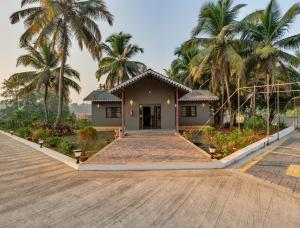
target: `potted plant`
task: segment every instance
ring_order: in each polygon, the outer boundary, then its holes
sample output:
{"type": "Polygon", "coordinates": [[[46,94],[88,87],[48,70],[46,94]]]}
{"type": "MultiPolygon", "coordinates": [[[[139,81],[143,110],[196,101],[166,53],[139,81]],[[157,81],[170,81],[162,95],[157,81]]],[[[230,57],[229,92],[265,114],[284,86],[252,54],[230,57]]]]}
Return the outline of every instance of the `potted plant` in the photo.
{"type": "Polygon", "coordinates": [[[83,162],[87,160],[88,158],[87,153],[86,155],[86,150],[90,144],[94,143],[97,139],[97,130],[92,127],[86,127],[83,129],[79,130],[78,134],[80,142],[82,148],[82,152],[80,157],[80,161],[83,162]]]}

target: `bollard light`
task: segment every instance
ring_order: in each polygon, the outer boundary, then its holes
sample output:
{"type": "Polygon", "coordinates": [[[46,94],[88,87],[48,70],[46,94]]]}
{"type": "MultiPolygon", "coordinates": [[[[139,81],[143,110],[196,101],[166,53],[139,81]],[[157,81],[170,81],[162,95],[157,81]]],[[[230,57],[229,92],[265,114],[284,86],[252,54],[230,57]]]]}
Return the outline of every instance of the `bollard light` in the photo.
{"type": "Polygon", "coordinates": [[[12,136],[14,133],[14,131],[11,130],[10,133],[12,136]]]}
{"type": "Polygon", "coordinates": [[[209,147],[209,151],[211,155],[211,159],[214,159],[215,158],[216,148],[214,147],[209,147]]]}
{"type": "Polygon", "coordinates": [[[73,150],[74,155],[76,159],[76,163],[79,164],[80,163],[79,160],[81,156],[82,152],[82,150],[80,149],[75,149],[77,150],[73,150]]]}
{"type": "Polygon", "coordinates": [[[44,140],[43,139],[39,139],[38,142],[40,146],[40,148],[42,148],[44,143],[44,140]]]}

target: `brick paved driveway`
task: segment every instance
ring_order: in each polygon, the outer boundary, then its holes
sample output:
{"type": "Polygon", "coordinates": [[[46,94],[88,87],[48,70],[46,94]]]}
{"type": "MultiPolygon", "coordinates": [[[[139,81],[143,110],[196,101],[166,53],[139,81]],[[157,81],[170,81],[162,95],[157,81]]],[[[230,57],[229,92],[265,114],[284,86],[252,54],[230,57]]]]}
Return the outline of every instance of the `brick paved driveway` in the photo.
{"type": "Polygon", "coordinates": [[[90,164],[104,164],[111,163],[115,164],[136,163],[143,162],[147,163],[156,162],[210,162],[210,157],[205,152],[192,145],[178,136],[172,135],[169,136],[162,135],[158,136],[128,136],[116,141],[107,147],[102,150],[92,157],[85,163],[90,164]]]}
{"type": "Polygon", "coordinates": [[[300,132],[295,132],[282,140],[268,153],[264,156],[256,163],[250,168],[246,172],[252,175],[274,183],[288,188],[293,191],[300,192],[300,176],[298,177],[289,175],[288,169],[292,167],[300,167],[300,132]]]}
{"type": "Polygon", "coordinates": [[[20,228],[59,227],[100,227],[119,228],[126,227],[130,228],[141,227],[184,227],[188,228],[201,227],[214,227],[251,228],[300,227],[300,196],[275,185],[265,183],[239,173],[235,173],[224,170],[127,172],[78,172],[51,158],[0,133],[0,227],[7,228],[13,227],[20,228]]]}

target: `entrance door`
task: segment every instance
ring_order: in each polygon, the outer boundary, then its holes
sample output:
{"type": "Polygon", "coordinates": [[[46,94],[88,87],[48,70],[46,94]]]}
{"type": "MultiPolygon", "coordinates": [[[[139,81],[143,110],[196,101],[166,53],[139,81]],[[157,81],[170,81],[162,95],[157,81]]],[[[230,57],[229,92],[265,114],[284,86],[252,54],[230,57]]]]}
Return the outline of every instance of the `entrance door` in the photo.
{"type": "Polygon", "coordinates": [[[140,105],[139,114],[139,128],[142,129],[160,129],[161,127],[161,106],[159,105],[140,105]]]}
{"type": "Polygon", "coordinates": [[[147,107],[143,107],[143,129],[151,129],[152,127],[152,122],[151,107],[149,106],[145,106],[147,107]]]}

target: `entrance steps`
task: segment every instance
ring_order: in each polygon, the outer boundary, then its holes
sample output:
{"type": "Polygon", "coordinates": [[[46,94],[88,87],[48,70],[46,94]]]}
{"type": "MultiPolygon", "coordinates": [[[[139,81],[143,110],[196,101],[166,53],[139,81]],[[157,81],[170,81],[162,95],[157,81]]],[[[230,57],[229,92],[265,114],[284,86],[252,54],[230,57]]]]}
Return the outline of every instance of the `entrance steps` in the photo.
{"type": "Polygon", "coordinates": [[[154,129],[156,130],[140,130],[132,131],[134,130],[130,131],[132,130],[125,131],[125,136],[149,136],[166,135],[175,135],[176,133],[176,131],[174,130],[160,130],[154,129]]]}

